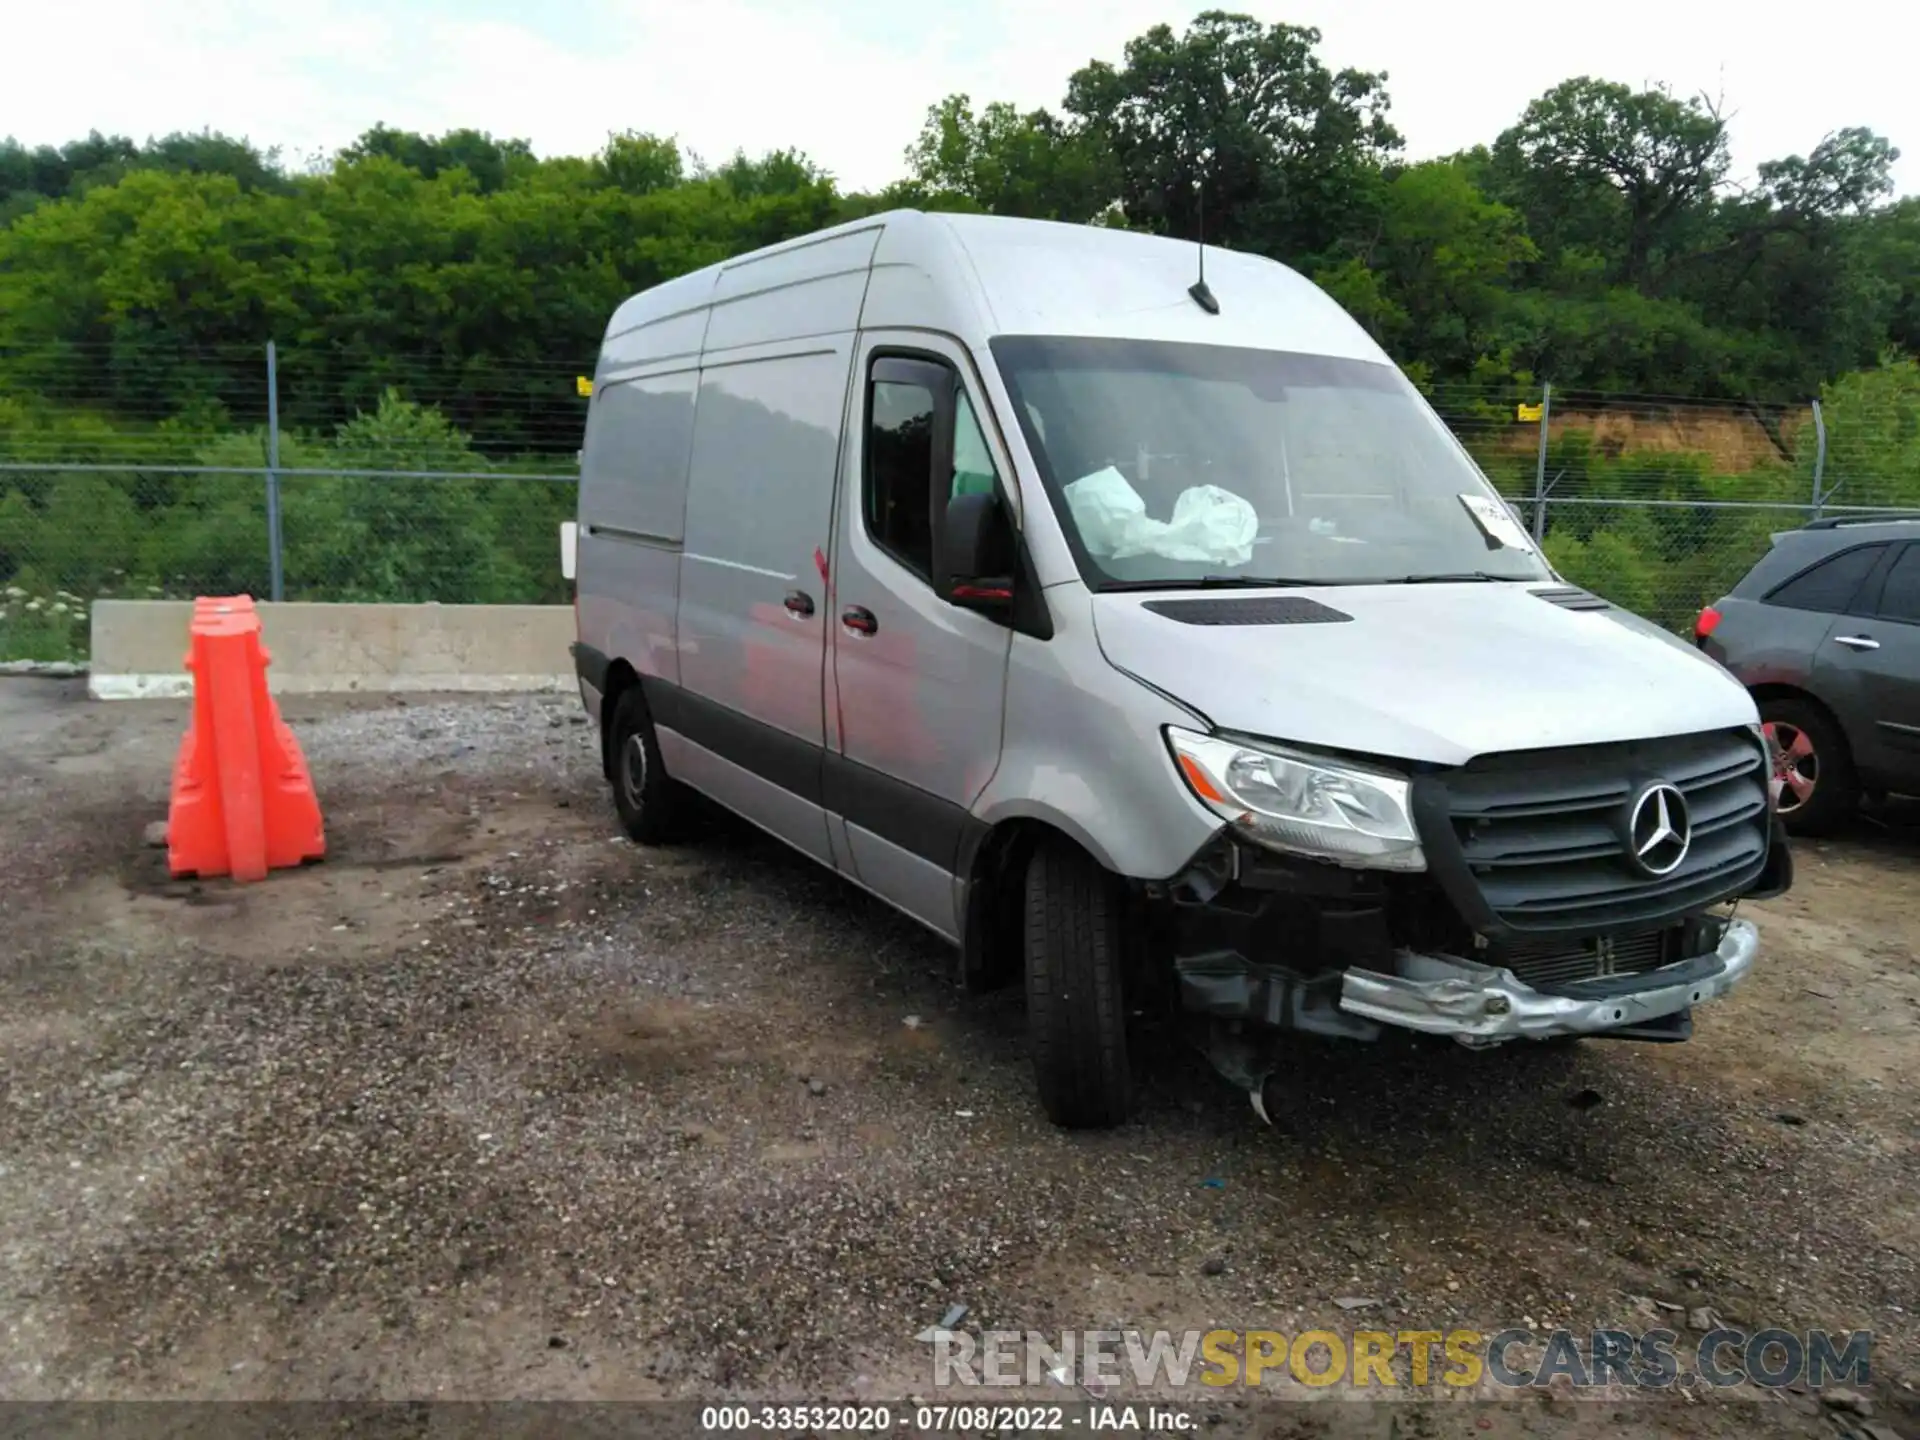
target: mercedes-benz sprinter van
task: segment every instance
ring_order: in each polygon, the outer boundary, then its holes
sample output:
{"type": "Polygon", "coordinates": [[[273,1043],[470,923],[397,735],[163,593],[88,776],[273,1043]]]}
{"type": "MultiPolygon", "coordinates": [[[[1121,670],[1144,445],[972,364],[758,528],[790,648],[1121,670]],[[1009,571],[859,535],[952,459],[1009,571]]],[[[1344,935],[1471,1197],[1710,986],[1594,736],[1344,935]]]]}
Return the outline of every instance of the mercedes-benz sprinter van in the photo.
{"type": "Polygon", "coordinates": [[[1129,1017],[1145,1010],[1182,1017],[1221,1069],[1255,1094],[1288,1030],[1369,1040],[1391,1025],[1482,1046],[1580,1035],[1683,1040],[1693,1006],[1726,993],[1755,963],[1757,930],[1733,905],[1785,890],[1792,873],[1754,703],[1737,681],[1681,640],[1564,582],[1452,434],[1364,330],[1306,278],[1265,259],[1105,228],[895,211],[741,257],[636,294],[612,315],[597,364],[582,457],[577,536],[578,675],[622,823],[642,843],[671,838],[694,791],[741,815],[953,942],[968,985],[1024,981],[1040,1097],[1061,1125],[1112,1125],[1129,1110],[1129,1017]]]}

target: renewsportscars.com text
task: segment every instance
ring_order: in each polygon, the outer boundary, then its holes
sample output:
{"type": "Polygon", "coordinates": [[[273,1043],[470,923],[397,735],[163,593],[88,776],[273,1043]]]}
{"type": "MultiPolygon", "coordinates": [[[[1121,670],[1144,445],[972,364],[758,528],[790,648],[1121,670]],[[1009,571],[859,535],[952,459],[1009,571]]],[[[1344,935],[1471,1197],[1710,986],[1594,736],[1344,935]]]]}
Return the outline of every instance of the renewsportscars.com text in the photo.
{"type": "Polygon", "coordinates": [[[1531,1388],[1566,1382],[1578,1388],[1618,1386],[1652,1390],[1701,1379],[1715,1387],[1865,1386],[1871,1379],[1872,1332],[1796,1332],[1781,1328],[1746,1330],[1724,1327],[1693,1340],[1673,1330],[1421,1330],[1226,1330],[1171,1332],[1110,1331],[941,1333],[932,1342],[935,1387],[1038,1386],[1050,1381],[1098,1387],[1130,1383],[1144,1387],[1254,1387],[1286,1379],[1311,1388],[1531,1388]]]}

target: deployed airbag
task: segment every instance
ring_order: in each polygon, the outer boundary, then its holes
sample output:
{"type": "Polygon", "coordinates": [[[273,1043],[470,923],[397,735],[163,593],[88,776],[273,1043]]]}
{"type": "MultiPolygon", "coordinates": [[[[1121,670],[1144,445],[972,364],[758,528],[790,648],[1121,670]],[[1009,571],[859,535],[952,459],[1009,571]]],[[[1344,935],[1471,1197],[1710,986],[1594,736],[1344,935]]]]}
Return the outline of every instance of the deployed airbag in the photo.
{"type": "Polygon", "coordinates": [[[1083,544],[1096,557],[1119,560],[1146,554],[1170,560],[1236,565],[1249,561],[1259,521],[1253,506],[1243,498],[1212,484],[1190,488],[1178,495],[1170,522],[1149,518],[1144,501],[1117,469],[1109,466],[1066,485],[1064,493],[1083,544]]]}

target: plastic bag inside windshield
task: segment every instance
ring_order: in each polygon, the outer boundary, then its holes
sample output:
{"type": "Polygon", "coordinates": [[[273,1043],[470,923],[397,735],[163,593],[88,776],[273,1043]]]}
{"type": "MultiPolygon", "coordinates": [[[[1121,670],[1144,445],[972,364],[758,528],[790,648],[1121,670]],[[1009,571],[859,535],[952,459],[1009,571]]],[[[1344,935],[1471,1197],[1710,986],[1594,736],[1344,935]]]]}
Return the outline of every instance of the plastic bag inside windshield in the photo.
{"type": "Polygon", "coordinates": [[[1243,498],[1212,484],[1190,488],[1178,495],[1170,522],[1149,518],[1144,501],[1118,470],[1110,465],[1067,485],[1063,491],[1087,552],[1105,560],[1147,555],[1178,561],[1203,562],[1231,566],[1249,561],[1259,522],[1255,508],[1243,498]]]}

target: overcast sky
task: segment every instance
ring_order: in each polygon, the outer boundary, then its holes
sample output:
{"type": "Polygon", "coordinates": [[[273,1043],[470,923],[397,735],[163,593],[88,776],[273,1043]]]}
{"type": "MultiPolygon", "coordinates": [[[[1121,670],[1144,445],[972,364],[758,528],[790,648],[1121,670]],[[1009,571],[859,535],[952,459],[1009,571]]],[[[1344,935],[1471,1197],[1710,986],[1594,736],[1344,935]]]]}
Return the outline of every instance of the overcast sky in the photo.
{"type": "MultiPolygon", "coordinates": [[[[1118,61],[1125,41],[1156,22],[1180,27],[1204,6],[1144,0],[571,0],[96,0],[79,10],[29,0],[0,0],[0,29],[10,44],[0,96],[0,132],[30,143],[63,142],[95,128],[138,136],[209,127],[278,148],[294,162],[339,147],[376,122],[432,132],[464,125],[529,139],[541,154],[593,152],[618,128],[668,133],[710,161],[792,145],[853,188],[874,188],[897,176],[929,103],[953,91],[1030,106],[1058,104],[1068,74],[1092,57],[1118,61]]],[[[1416,158],[1491,140],[1535,94],[1576,73],[1720,96],[1731,115],[1736,170],[1810,148],[1833,128],[1865,124],[1908,151],[1895,170],[1901,193],[1920,192],[1920,88],[1911,77],[1920,49],[1920,7],[1891,0],[1831,0],[1792,6],[1772,0],[1606,0],[1582,5],[1384,0],[1298,0],[1222,7],[1321,28],[1326,62],[1388,71],[1393,116],[1416,158]]]]}

